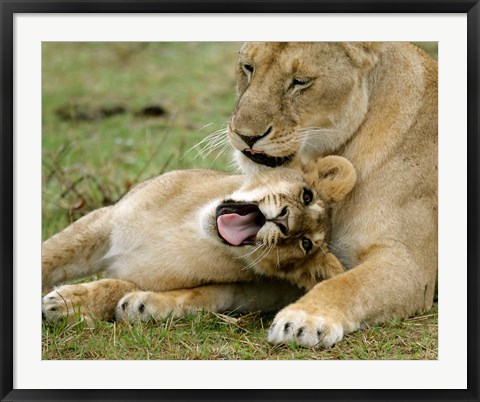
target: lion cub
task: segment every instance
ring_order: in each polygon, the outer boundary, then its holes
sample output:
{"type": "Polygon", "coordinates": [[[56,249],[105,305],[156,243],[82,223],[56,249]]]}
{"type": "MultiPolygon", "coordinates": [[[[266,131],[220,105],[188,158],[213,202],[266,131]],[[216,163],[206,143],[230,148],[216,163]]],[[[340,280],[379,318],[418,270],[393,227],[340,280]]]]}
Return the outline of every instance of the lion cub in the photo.
{"type": "Polygon", "coordinates": [[[138,319],[163,318],[171,313],[178,315],[197,309],[216,311],[253,308],[268,309],[279,308],[280,299],[299,297],[299,288],[310,289],[318,282],[343,272],[342,264],[329,252],[327,243],[330,230],[330,209],[351,191],[356,181],[356,172],[350,162],[339,156],[329,156],[297,169],[287,168],[275,169],[250,177],[227,174],[209,170],[191,170],[170,172],[140,184],[115,205],[95,210],[44,242],[42,246],[42,276],[44,289],[65,281],[100,273],[107,279],[81,284],[60,286],[45,296],[42,303],[43,317],[50,322],[63,317],[91,319],[138,319]],[[263,278],[275,278],[283,281],[266,281],[265,289],[255,293],[263,278]]]}

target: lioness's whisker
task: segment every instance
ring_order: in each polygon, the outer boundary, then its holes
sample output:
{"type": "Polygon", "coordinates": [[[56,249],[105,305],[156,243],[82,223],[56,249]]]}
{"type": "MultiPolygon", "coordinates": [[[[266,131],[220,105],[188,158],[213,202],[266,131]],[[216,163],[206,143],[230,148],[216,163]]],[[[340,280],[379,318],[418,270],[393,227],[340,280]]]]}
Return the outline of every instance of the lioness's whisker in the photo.
{"type": "Polygon", "coordinates": [[[220,131],[207,136],[205,140],[206,144],[204,148],[212,146],[217,143],[226,141],[229,138],[224,134],[226,133],[226,129],[224,129],[220,131]]]}
{"type": "Polygon", "coordinates": [[[309,146],[314,150],[318,149],[315,147],[316,146],[307,142],[299,141],[294,141],[295,143],[299,143],[303,146],[309,146]]]}
{"type": "Polygon", "coordinates": [[[204,148],[198,152],[194,159],[199,156],[201,156],[203,159],[210,154],[220,148],[226,145],[226,143],[224,142],[220,142],[204,148]]]}
{"type": "Polygon", "coordinates": [[[226,138],[223,131],[219,132],[216,132],[209,135],[200,141],[195,147],[203,146],[202,147],[202,149],[206,147],[208,147],[214,144],[222,141],[226,138]]]}
{"type": "Polygon", "coordinates": [[[211,151],[213,149],[220,145],[224,142],[228,140],[228,138],[225,134],[227,133],[227,128],[224,128],[217,130],[207,136],[187,150],[182,157],[183,158],[192,151],[196,149],[197,153],[196,157],[199,155],[203,157],[207,156],[211,151]]]}
{"type": "Polygon", "coordinates": [[[209,127],[214,124],[216,123],[213,122],[209,123],[208,123],[203,126],[196,131],[199,132],[203,130],[208,127],[209,127]]]}
{"type": "Polygon", "coordinates": [[[321,127],[305,127],[298,130],[297,131],[298,133],[314,131],[339,131],[336,129],[327,128],[321,127]]]}
{"type": "Polygon", "coordinates": [[[336,130],[334,131],[310,131],[302,133],[296,134],[293,140],[302,140],[308,138],[316,137],[318,138],[323,137],[326,135],[334,134],[339,132],[336,130]]]}
{"type": "Polygon", "coordinates": [[[225,144],[222,144],[223,149],[219,152],[212,162],[210,166],[210,168],[211,168],[218,158],[223,155],[229,150],[233,147],[231,145],[229,142],[225,144]]]}
{"type": "Polygon", "coordinates": [[[218,138],[220,139],[214,139],[209,143],[205,145],[200,149],[197,152],[197,154],[194,159],[198,157],[199,156],[203,158],[204,159],[210,154],[218,149],[219,148],[228,145],[228,139],[218,138]]]}

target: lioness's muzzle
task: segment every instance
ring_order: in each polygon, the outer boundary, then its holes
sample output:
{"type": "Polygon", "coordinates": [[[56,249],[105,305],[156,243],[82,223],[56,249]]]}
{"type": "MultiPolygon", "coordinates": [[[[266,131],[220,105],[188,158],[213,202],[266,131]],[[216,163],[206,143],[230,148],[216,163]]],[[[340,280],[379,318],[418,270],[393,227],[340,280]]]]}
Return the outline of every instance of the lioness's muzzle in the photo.
{"type": "Polygon", "coordinates": [[[254,162],[258,164],[264,165],[272,168],[280,166],[292,160],[294,155],[291,155],[283,157],[276,157],[270,156],[264,153],[256,153],[258,152],[253,153],[246,149],[241,151],[244,155],[254,162]]]}

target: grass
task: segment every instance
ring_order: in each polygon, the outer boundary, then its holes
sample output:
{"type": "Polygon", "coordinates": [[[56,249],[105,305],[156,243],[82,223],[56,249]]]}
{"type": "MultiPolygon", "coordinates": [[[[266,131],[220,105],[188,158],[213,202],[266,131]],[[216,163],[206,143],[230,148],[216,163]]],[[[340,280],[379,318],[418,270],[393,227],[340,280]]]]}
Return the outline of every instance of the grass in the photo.
{"type": "MultiPolygon", "coordinates": [[[[91,210],[115,202],[136,183],[169,170],[180,168],[203,167],[229,170],[229,155],[212,155],[205,159],[195,157],[195,152],[184,153],[208,134],[225,126],[235,102],[234,68],[239,43],[44,43],[42,49],[42,105],[43,111],[42,162],[42,237],[46,239],[91,210]]],[[[289,345],[273,347],[267,343],[265,333],[273,317],[256,313],[245,315],[220,315],[206,312],[180,319],[136,325],[111,322],[97,322],[93,330],[83,324],[47,326],[42,327],[42,359],[344,359],[438,359],[437,306],[428,314],[403,321],[394,321],[347,335],[341,343],[328,350],[311,350],[289,345]]],[[[436,46],[423,42],[422,46],[436,58],[436,46]]]]}
{"type": "Polygon", "coordinates": [[[44,43],[42,48],[43,164],[43,198],[42,203],[43,225],[43,239],[47,238],[92,209],[115,202],[135,183],[166,171],[179,168],[210,167],[226,170],[229,160],[228,156],[221,156],[216,160],[195,158],[195,151],[182,158],[185,153],[209,133],[225,127],[235,100],[234,73],[237,45],[233,43],[213,44],[188,43],[183,45],[154,43],[44,43]],[[151,117],[147,111],[155,108],[165,111],[151,117]]]}
{"type": "Polygon", "coordinates": [[[328,350],[312,350],[299,347],[293,344],[275,346],[269,345],[266,341],[265,332],[274,316],[255,313],[239,316],[216,314],[205,312],[179,319],[171,319],[164,322],[140,323],[133,324],[112,322],[97,322],[94,329],[89,328],[82,322],[72,326],[61,325],[53,326],[44,325],[43,331],[42,354],[44,359],[76,359],[153,360],[157,359],[168,360],[216,359],[227,360],[304,359],[340,360],[363,359],[369,360],[436,359],[438,354],[437,337],[437,306],[427,314],[403,321],[393,321],[347,335],[341,343],[328,350]]]}

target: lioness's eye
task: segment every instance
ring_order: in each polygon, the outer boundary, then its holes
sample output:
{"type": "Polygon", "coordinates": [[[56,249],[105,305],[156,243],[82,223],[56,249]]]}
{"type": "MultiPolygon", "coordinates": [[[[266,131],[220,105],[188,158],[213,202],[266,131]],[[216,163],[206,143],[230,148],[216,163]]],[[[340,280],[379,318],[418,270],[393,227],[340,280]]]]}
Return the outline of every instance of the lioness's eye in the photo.
{"type": "Polygon", "coordinates": [[[242,66],[242,68],[247,75],[249,76],[253,73],[254,69],[253,65],[252,65],[248,63],[244,63],[242,66]]]}
{"type": "Polygon", "coordinates": [[[313,246],[312,242],[307,238],[303,238],[301,241],[301,246],[305,252],[306,253],[310,252],[313,246]]]}
{"type": "Polygon", "coordinates": [[[302,198],[305,205],[309,205],[313,200],[313,194],[310,190],[305,188],[303,191],[302,198]]]}
{"type": "Polygon", "coordinates": [[[294,77],[292,81],[291,86],[293,88],[305,88],[310,85],[313,81],[313,79],[312,78],[304,77],[294,77]]]}

